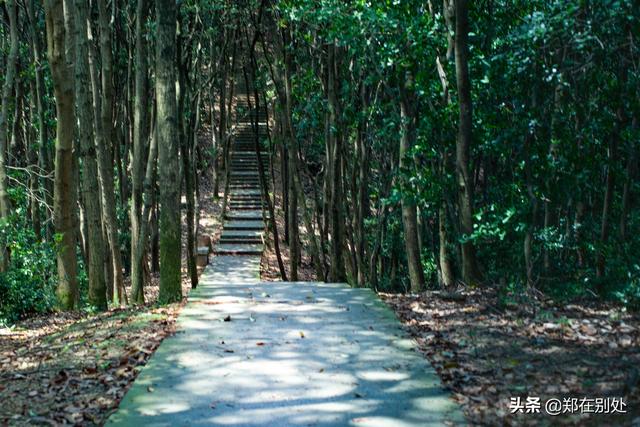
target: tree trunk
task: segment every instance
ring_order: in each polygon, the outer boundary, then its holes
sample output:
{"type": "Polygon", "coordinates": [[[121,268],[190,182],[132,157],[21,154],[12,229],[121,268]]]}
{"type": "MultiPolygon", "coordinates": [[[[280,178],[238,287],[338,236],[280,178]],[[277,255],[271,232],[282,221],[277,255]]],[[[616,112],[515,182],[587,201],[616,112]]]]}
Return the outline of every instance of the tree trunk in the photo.
{"type": "MultiPolygon", "coordinates": [[[[633,141],[630,145],[628,155],[629,156],[627,164],[626,173],[622,196],[622,204],[620,222],[620,237],[623,243],[626,241],[628,234],[627,225],[629,210],[630,212],[632,201],[632,190],[638,170],[637,147],[633,141]]],[[[636,129],[638,125],[636,117],[632,117],[632,128],[636,129]]]]}
{"type": "Polygon", "coordinates": [[[330,216],[329,228],[331,233],[329,282],[345,282],[346,276],[343,254],[343,235],[344,223],[342,206],[342,185],[341,162],[342,151],[341,147],[342,137],[338,130],[340,126],[338,122],[340,115],[337,93],[337,68],[336,47],[332,42],[328,47],[327,66],[327,93],[329,104],[329,123],[327,135],[328,148],[331,152],[331,160],[327,163],[331,171],[329,212],[330,216]]]}
{"type": "Polygon", "coordinates": [[[600,278],[605,276],[606,270],[606,258],[605,254],[609,236],[610,218],[612,209],[614,189],[614,173],[613,169],[617,159],[617,151],[621,130],[622,117],[623,113],[622,107],[619,107],[617,113],[618,118],[615,127],[610,138],[609,145],[606,168],[606,177],[605,192],[601,217],[600,246],[597,256],[596,271],[596,276],[600,278]]]}
{"type": "Polygon", "coordinates": [[[443,200],[438,210],[438,227],[439,249],[440,282],[441,287],[449,288],[455,284],[455,275],[451,261],[448,247],[449,241],[449,234],[446,221],[447,221],[446,208],[445,201],[443,200]]]}
{"type": "MultiPolygon", "coordinates": [[[[39,181],[37,173],[29,173],[29,205],[28,209],[33,229],[37,242],[42,242],[42,229],[40,207],[39,192],[39,181]]],[[[34,124],[38,122],[37,115],[37,108],[35,107],[36,97],[36,93],[33,80],[30,83],[29,107],[30,115],[29,119],[31,124],[28,128],[27,149],[30,167],[35,167],[38,163],[38,145],[36,141],[35,130],[34,124]]]]}
{"type": "MultiPolygon", "coordinates": [[[[109,287],[112,292],[114,304],[121,305],[128,301],[124,289],[122,266],[122,260],[119,243],[113,171],[113,165],[111,151],[113,133],[112,114],[113,107],[112,100],[113,96],[112,85],[112,62],[111,45],[109,37],[110,31],[109,16],[106,7],[105,0],[97,0],[98,6],[100,34],[99,42],[101,61],[101,78],[102,96],[94,98],[94,108],[97,107],[96,116],[96,155],[98,163],[104,225],[110,253],[113,282],[109,287]]],[[[92,70],[94,92],[98,90],[96,70],[92,70]]],[[[95,59],[90,46],[90,61],[94,59],[92,67],[95,67],[95,59]]]]}
{"type": "MultiPolygon", "coordinates": [[[[30,23],[29,27],[30,29],[31,42],[34,65],[35,83],[35,100],[37,112],[37,116],[39,160],[39,166],[41,170],[46,173],[51,171],[51,166],[50,151],[48,146],[47,127],[45,119],[44,91],[45,92],[41,60],[42,50],[40,35],[40,30],[37,25],[35,6],[35,0],[30,0],[26,9],[30,23]]],[[[44,178],[42,185],[44,189],[43,198],[47,205],[51,206],[53,202],[52,198],[53,192],[52,180],[44,178]]],[[[51,241],[51,226],[47,222],[46,229],[46,238],[51,241]]]]}
{"type": "Polygon", "coordinates": [[[45,15],[47,31],[48,54],[52,77],[57,114],[55,164],[54,199],[54,225],[58,238],[57,264],[58,270],[58,285],[56,293],[61,308],[69,310],[76,308],[79,300],[77,277],[77,268],[74,211],[76,207],[74,184],[73,146],[75,121],[74,114],[74,103],[73,76],[70,72],[73,68],[73,58],[67,58],[67,41],[64,36],[70,31],[69,22],[72,9],[71,4],[64,4],[62,0],[45,0],[45,15]]]}
{"type": "Polygon", "coordinates": [[[95,155],[93,111],[92,99],[90,91],[90,79],[88,57],[87,20],[88,16],[86,0],[75,0],[75,36],[76,58],[75,65],[76,81],[75,88],[79,128],[80,156],[83,161],[82,176],[82,197],[86,213],[85,219],[87,231],[86,235],[87,239],[86,249],[88,261],[88,284],[89,302],[100,310],[107,309],[106,286],[104,272],[104,243],[102,237],[102,227],[100,201],[96,196],[99,192],[98,173],[95,155]]]}
{"type": "Polygon", "coordinates": [[[148,269],[147,263],[145,255],[146,254],[147,242],[151,226],[151,218],[153,207],[155,203],[155,189],[157,170],[156,166],[158,154],[158,148],[157,139],[154,132],[151,137],[151,139],[144,181],[144,190],[142,195],[144,203],[141,216],[140,231],[138,235],[138,241],[135,247],[135,252],[132,252],[132,265],[137,265],[142,271],[142,277],[137,287],[132,288],[132,301],[139,304],[144,304],[144,271],[148,269]]]}
{"type": "Polygon", "coordinates": [[[138,0],[136,12],[135,41],[135,90],[134,113],[133,147],[132,170],[131,174],[132,186],[131,209],[131,279],[132,293],[131,298],[132,302],[140,304],[144,303],[144,256],[146,240],[146,235],[142,236],[142,230],[141,221],[147,221],[142,215],[143,186],[145,163],[145,153],[149,134],[148,115],[148,74],[147,51],[145,27],[148,10],[148,4],[146,0],[138,0]]]}
{"type": "MultiPolygon", "coordinates": [[[[402,219],[405,245],[411,288],[412,292],[417,293],[423,290],[425,283],[424,274],[421,262],[421,257],[418,236],[419,230],[418,225],[416,204],[413,196],[405,194],[405,189],[401,201],[402,219]]],[[[401,100],[400,104],[401,110],[401,125],[402,129],[399,156],[399,171],[406,171],[414,163],[409,157],[409,151],[416,143],[416,131],[415,100],[413,94],[413,77],[407,72],[406,80],[400,83],[401,100]]]]}
{"type": "Polygon", "coordinates": [[[298,215],[298,200],[297,196],[295,176],[297,149],[296,135],[293,129],[292,120],[292,98],[291,75],[293,72],[293,65],[291,54],[287,52],[289,37],[287,30],[283,30],[283,45],[285,58],[284,63],[284,79],[285,101],[284,121],[285,125],[287,159],[286,166],[287,198],[287,219],[286,223],[290,253],[289,255],[290,281],[298,281],[298,265],[300,261],[300,245],[298,215]]]}
{"type": "Polygon", "coordinates": [[[156,61],[156,78],[157,128],[158,149],[160,224],[160,281],[159,302],[163,304],[179,301],[182,297],[181,282],[181,233],[179,173],[179,153],[176,110],[176,71],[175,67],[176,51],[176,3],[172,0],[156,0],[157,38],[156,61]]]}
{"type": "Polygon", "coordinates": [[[469,284],[477,284],[482,278],[477,260],[475,246],[469,238],[473,232],[473,184],[469,172],[469,162],[470,148],[472,141],[472,111],[471,88],[468,66],[468,35],[469,29],[467,0],[455,0],[456,23],[455,40],[455,63],[459,110],[459,120],[456,147],[456,166],[461,230],[463,234],[462,253],[462,266],[463,280],[469,284]]]}
{"type": "MultiPolygon", "coordinates": [[[[18,23],[17,8],[15,0],[6,0],[6,8],[9,16],[10,48],[5,67],[5,72],[0,115],[0,219],[7,219],[10,213],[11,207],[8,192],[8,178],[6,169],[7,163],[6,155],[7,153],[7,131],[9,112],[10,100],[14,87],[16,73],[18,54],[18,23]]],[[[6,250],[2,247],[2,261],[0,265],[4,266],[5,262],[6,250]]],[[[5,271],[1,266],[0,271],[5,271]]]]}

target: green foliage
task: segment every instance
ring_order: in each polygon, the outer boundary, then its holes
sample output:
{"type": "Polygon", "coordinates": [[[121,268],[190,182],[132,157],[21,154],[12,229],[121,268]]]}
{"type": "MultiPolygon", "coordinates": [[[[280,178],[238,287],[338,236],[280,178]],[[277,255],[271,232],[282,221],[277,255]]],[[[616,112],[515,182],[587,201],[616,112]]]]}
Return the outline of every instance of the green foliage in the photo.
{"type": "Polygon", "coordinates": [[[31,228],[24,219],[24,213],[18,208],[8,221],[0,224],[0,239],[10,250],[10,261],[8,270],[0,275],[0,324],[9,324],[33,314],[48,312],[52,310],[55,304],[56,260],[54,249],[51,244],[44,242],[38,242],[31,228]]]}

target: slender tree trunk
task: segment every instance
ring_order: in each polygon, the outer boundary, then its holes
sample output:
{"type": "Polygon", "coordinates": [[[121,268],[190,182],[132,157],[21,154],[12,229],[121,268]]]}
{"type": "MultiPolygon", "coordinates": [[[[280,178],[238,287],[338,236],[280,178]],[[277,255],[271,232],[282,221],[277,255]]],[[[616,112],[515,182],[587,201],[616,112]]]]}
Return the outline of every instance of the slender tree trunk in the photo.
{"type": "Polygon", "coordinates": [[[300,243],[298,217],[298,201],[296,187],[295,175],[297,150],[296,136],[292,124],[292,98],[291,75],[293,72],[293,64],[291,56],[287,49],[289,38],[288,30],[283,30],[283,43],[285,59],[284,62],[284,79],[285,101],[284,121],[286,126],[285,133],[286,133],[287,163],[286,177],[287,183],[287,223],[290,253],[289,255],[290,281],[298,281],[298,265],[300,261],[300,243]]]}
{"type": "Polygon", "coordinates": [[[331,159],[328,164],[331,171],[329,213],[330,211],[330,229],[331,233],[330,254],[331,259],[329,277],[330,282],[342,282],[346,280],[346,275],[343,254],[343,236],[344,222],[342,206],[342,185],[341,162],[342,151],[341,147],[342,137],[338,130],[340,126],[338,122],[340,114],[337,93],[337,65],[338,61],[335,44],[331,43],[328,48],[327,65],[327,93],[329,104],[328,146],[331,151],[331,159]]]}
{"type": "Polygon", "coordinates": [[[447,219],[445,202],[443,199],[438,209],[438,228],[439,250],[440,282],[441,286],[448,288],[455,284],[455,276],[451,260],[448,246],[449,242],[449,231],[447,227],[447,219]]]}
{"type": "MultiPolygon", "coordinates": [[[[40,31],[37,23],[35,7],[35,0],[30,0],[26,9],[30,23],[29,27],[30,31],[32,51],[34,64],[35,86],[35,100],[37,112],[37,118],[39,154],[39,166],[42,172],[48,173],[52,170],[51,166],[50,151],[48,145],[48,127],[45,120],[44,91],[44,83],[42,70],[43,66],[41,61],[42,49],[40,37],[40,31]]],[[[43,199],[49,207],[53,205],[53,191],[52,180],[44,177],[42,180],[43,195],[43,199]]],[[[50,223],[46,224],[46,234],[47,240],[51,240],[52,233],[50,223]]]]}
{"type": "MultiPolygon", "coordinates": [[[[10,47],[5,68],[4,84],[2,94],[2,102],[0,114],[0,219],[7,219],[10,213],[11,207],[8,192],[8,178],[6,169],[7,163],[6,155],[7,153],[7,130],[9,113],[10,99],[13,91],[16,78],[16,72],[18,56],[18,23],[17,8],[15,0],[6,0],[6,7],[9,17],[10,47]]],[[[5,256],[7,256],[5,249],[2,247],[2,261],[0,265],[4,265],[5,256]]],[[[0,271],[4,271],[1,266],[0,271]]]]}
{"type": "MultiPolygon", "coordinates": [[[[39,190],[39,181],[37,173],[30,173],[29,180],[29,213],[34,233],[38,242],[42,241],[42,229],[40,209],[39,190]]],[[[28,144],[27,148],[29,159],[29,164],[34,168],[38,163],[38,145],[36,141],[35,130],[34,124],[38,122],[37,117],[37,110],[35,106],[36,96],[34,82],[30,81],[30,103],[29,107],[30,115],[29,119],[32,125],[28,127],[29,131],[27,132],[28,136],[27,140],[28,144]]]]}
{"type": "Polygon", "coordinates": [[[75,70],[76,76],[75,83],[77,109],[79,128],[80,156],[83,162],[82,175],[82,197],[86,213],[85,217],[86,225],[86,249],[88,261],[89,297],[89,302],[99,309],[103,310],[107,309],[106,286],[104,271],[104,243],[102,237],[102,226],[100,200],[96,196],[99,192],[98,173],[95,155],[93,111],[92,99],[90,91],[90,79],[88,55],[87,21],[88,17],[87,4],[85,0],[75,0],[75,43],[76,53],[75,70]]]}
{"type": "Polygon", "coordinates": [[[181,233],[179,173],[179,152],[176,110],[176,69],[175,65],[176,51],[176,3],[172,0],[156,0],[157,37],[156,48],[156,80],[157,124],[159,182],[160,228],[160,285],[159,302],[163,304],[178,301],[182,298],[181,281],[181,233]]]}
{"type": "Polygon", "coordinates": [[[610,137],[606,169],[606,178],[605,191],[601,219],[600,242],[600,247],[598,251],[596,267],[596,277],[604,277],[606,272],[606,257],[605,253],[610,233],[610,220],[613,202],[614,186],[614,173],[613,169],[617,159],[617,153],[621,130],[622,116],[623,114],[622,107],[619,107],[617,113],[618,119],[616,123],[615,128],[610,137]]]}
{"type": "MultiPolygon", "coordinates": [[[[135,252],[132,252],[132,265],[139,265],[143,272],[148,269],[147,262],[145,257],[148,238],[152,222],[152,212],[155,201],[155,187],[157,171],[156,167],[158,154],[158,148],[157,139],[154,132],[151,137],[151,139],[144,181],[143,202],[144,202],[141,216],[140,231],[138,235],[138,241],[135,248],[135,252]]],[[[132,301],[139,304],[144,304],[144,280],[142,279],[139,284],[139,288],[132,288],[132,301]]]]}
{"type": "Polygon", "coordinates": [[[183,122],[183,118],[185,114],[184,107],[186,103],[187,93],[181,93],[187,90],[184,84],[184,78],[181,78],[180,93],[179,97],[180,99],[178,109],[178,118],[180,138],[180,149],[184,175],[186,208],[187,239],[187,243],[186,247],[187,251],[187,266],[192,288],[196,288],[198,283],[196,260],[195,244],[196,238],[193,225],[195,216],[194,207],[194,189],[193,174],[192,169],[196,166],[191,163],[192,154],[189,145],[186,126],[183,122]]]}
{"type": "Polygon", "coordinates": [[[75,308],[79,300],[77,277],[76,238],[73,212],[76,207],[74,184],[73,146],[75,121],[74,114],[74,103],[73,76],[70,71],[73,67],[73,58],[68,58],[66,34],[70,31],[69,24],[72,6],[62,0],[45,0],[45,15],[47,31],[48,54],[52,77],[57,115],[54,194],[54,224],[56,233],[59,237],[57,255],[58,279],[57,296],[61,308],[69,310],[75,308]]]}
{"type": "Polygon", "coordinates": [[[136,12],[135,43],[135,90],[133,142],[132,174],[131,220],[131,266],[132,302],[140,304],[144,303],[144,256],[138,256],[145,253],[146,236],[141,236],[142,229],[141,221],[147,221],[142,215],[142,205],[145,158],[146,147],[149,135],[148,106],[148,74],[147,51],[145,27],[149,3],[145,0],[138,0],[136,12]]]}
{"type": "Polygon", "coordinates": [[[468,66],[468,36],[469,28],[467,0],[455,0],[456,21],[455,42],[455,59],[459,109],[459,119],[456,149],[456,167],[458,186],[459,205],[461,228],[465,240],[462,244],[462,267],[463,279],[466,283],[475,284],[482,280],[476,254],[476,250],[472,241],[468,240],[473,232],[473,184],[469,171],[469,158],[472,139],[472,111],[471,88],[468,66]]]}
{"type": "MultiPolygon", "coordinates": [[[[632,190],[638,170],[637,148],[633,141],[629,149],[625,180],[623,188],[622,199],[622,204],[619,231],[622,242],[626,241],[628,235],[627,224],[629,212],[631,208],[632,194],[632,190]]],[[[638,125],[636,116],[632,118],[632,127],[635,129],[638,125]]]]}
{"type": "MultiPolygon", "coordinates": [[[[112,115],[113,109],[112,70],[112,56],[111,51],[109,15],[106,7],[105,0],[98,0],[100,36],[99,44],[101,61],[101,82],[102,96],[94,100],[94,107],[99,104],[96,123],[96,156],[98,162],[104,224],[110,253],[113,282],[109,287],[113,292],[113,300],[116,305],[127,304],[127,297],[124,288],[121,254],[118,233],[112,157],[111,153],[113,133],[112,115]]],[[[99,89],[94,83],[94,91],[99,89]]],[[[93,69],[94,75],[95,80],[97,72],[93,69]]],[[[94,56],[90,50],[90,59],[94,56]]]]}
{"type": "MultiPolygon", "coordinates": [[[[424,274],[421,262],[420,248],[418,238],[419,229],[418,225],[416,204],[413,196],[404,194],[401,200],[402,219],[406,254],[407,258],[411,288],[411,291],[415,293],[422,291],[425,284],[424,274]]],[[[399,167],[401,171],[405,171],[414,163],[409,156],[409,152],[412,146],[416,145],[416,124],[414,100],[411,92],[413,89],[413,78],[408,72],[406,76],[406,81],[401,82],[401,123],[402,129],[399,156],[399,167]]]]}

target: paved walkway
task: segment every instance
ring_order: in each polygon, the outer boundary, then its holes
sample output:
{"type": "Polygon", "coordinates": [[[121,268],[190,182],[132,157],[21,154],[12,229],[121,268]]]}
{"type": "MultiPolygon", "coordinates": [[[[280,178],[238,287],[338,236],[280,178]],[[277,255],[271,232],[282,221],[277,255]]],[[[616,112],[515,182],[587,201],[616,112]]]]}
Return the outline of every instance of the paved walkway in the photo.
{"type": "Polygon", "coordinates": [[[350,289],[344,284],[268,282],[259,282],[264,225],[261,192],[257,175],[257,161],[251,127],[244,127],[236,139],[231,164],[230,201],[221,238],[214,251],[217,255],[201,276],[198,288],[189,294],[189,301],[178,318],[177,333],[163,342],[142,371],[107,424],[127,426],[253,426],[274,427],[297,426],[383,426],[394,427],[465,424],[460,410],[441,387],[439,378],[423,357],[413,350],[414,343],[406,337],[394,315],[369,289],[350,289]]]}
{"type": "Polygon", "coordinates": [[[350,289],[342,284],[270,282],[258,282],[260,257],[256,256],[219,256],[204,272],[198,288],[192,293],[178,320],[178,333],[164,341],[122,401],[119,411],[110,418],[109,424],[131,426],[176,426],[199,425],[234,426],[387,426],[392,427],[442,425],[447,421],[457,424],[464,424],[460,411],[442,388],[438,377],[422,356],[412,350],[414,342],[406,337],[394,315],[369,289],[350,289]]]}

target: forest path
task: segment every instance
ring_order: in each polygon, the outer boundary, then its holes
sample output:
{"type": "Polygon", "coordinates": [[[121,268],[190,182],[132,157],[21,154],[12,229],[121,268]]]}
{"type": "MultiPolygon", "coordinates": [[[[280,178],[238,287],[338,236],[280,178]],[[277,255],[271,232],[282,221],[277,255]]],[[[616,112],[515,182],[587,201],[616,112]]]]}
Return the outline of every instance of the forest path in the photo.
{"type": "MultiPolygon", "coordinates": [[[[229,203],[220,239],[214,250],[217,255],[201,276],[199,286],[189,294],[189,301],[178,318],[176,334],[164,340],[136,380],[107,424],[129,426],[185,426],[190,425],[259,426],[387,426],[391,427],[441,425],[448,420],[459,425],[464,422],[461,411],[441,385],[440,379],[425,359],[412,349],[416,344],[407,337],[393,313],[369,289],[352,289],[343,284],[271,282],[260,282],[260,267],[265,224],[255,148],[255,133],[250,124],[241,122],[232,150],[229,186],[229,203]]],[[[266,118],[258,116],[260,126],[266,127],[266,118]]]]}
{"type": "Polygon", "coordinates": [[[393,313],[370,289],[351,289],[344,284],[271,282],[259,282],[260,256],[220,256],[203,272],[199,287],[192,293],[178,320],[177,333],[164,341],[137,378],[108,424],[130,426],[174,426],[197,425],[252,426],[387,426],[391,427],[441,425],[449,420],[454,424],[465,424],[461,411],[441,386],[440,380],[426,360],[412,349],[416,344],[407,337],[393,313]]]}

